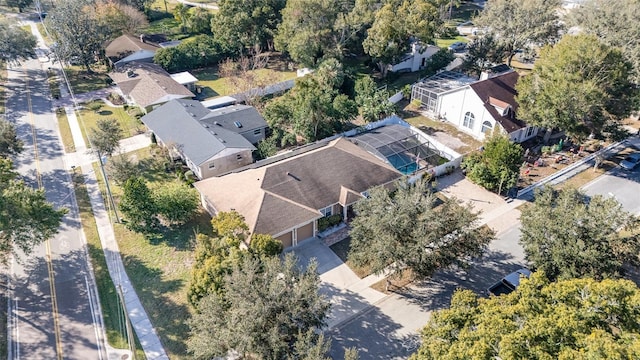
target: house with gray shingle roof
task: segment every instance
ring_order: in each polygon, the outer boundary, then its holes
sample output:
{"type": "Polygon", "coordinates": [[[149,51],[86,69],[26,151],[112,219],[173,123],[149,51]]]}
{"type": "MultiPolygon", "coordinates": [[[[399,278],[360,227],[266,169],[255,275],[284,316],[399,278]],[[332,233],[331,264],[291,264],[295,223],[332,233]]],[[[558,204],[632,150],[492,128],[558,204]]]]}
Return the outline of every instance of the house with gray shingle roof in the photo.
{"type": "Polygon", "coordinates": [[[318,230],[317,221],[323,217],[338,214],[346,219],[354,203],[363,198],[368,190],[374,187],[387,185],[400,178],[402,174],[392,166],[345,138],[339,138],[315,147],[310,150],[282,160],[240,170],[218,177],[213,177],[193,184],[200,193],[203,206],[214,216],[217,212],[234,210],[242,214],[252,234],[269,234],[282,241],[285,247],[295,246],[315,236],[318,230]]]}
{"type": "Polygon", "coordinates": [[[134,104],[138,105],[144,112],[148,112],[162,104],[175,99],[192,98],[196,96],[184,86],[175,81],[163,68],[155,64],[135,61],[124,64],[109,73],[110,78],[117,84],[127,101],[134,104]]]}
{"type": "MultiPolygon", "coordinates": [[[[182,99],[170,101],[141,118],[142,122],[153,132],[159,144],[166,146],[177,152],[187,165],[199,179],[204,179],[222,174],[247,165],[253,162],[252,153],[255,149],[250,139],[254,138],[254,133],[258,128],[263,135],[267,124],[262,118],[263,126],[259,128],[257,119],[245,120],[234,115],[238,112],[230,110],[232,126],[222,126],[228,123],[225,114],[219,113],[212,117],[212,111],[206,108],[198,101],[182,99]],[[249,130],[249,139],[244,136],[243,122],[249,130]],[[234,122],[239,122],[241,126],[236,126],[234,122]]],[[[244,109],[246,115],[251,113],[244,109]]]]}
{"type": "Polygon", "coordinates": [[[516,93],[515,87],[520,75],[503,64],[483,73],[480,79],[474,79],[460,73],[445,71],[412,85],[412,100],[419,100],[426,113],[434,117],[450,122],[459,129],[481,140],[492,133],[496,129],[509,136],[512,141],[520,143],[534,137],[538,134],[539,128],[528,125],[516,117],[518,105],[515,99],[516,93]]]}

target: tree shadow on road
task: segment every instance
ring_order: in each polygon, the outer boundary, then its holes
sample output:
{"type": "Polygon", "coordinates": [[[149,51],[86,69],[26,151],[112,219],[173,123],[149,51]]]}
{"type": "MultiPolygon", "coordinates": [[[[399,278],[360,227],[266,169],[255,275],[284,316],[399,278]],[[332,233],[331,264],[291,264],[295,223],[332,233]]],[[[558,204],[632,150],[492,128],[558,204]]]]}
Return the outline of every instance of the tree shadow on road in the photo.
{"type": "Polygon", "coordinates": [[[428,311],[433,311],[449,307],[452,296],[455,290],[462,289],[469,289],[482,296],[486,294],[486,289],[506,275],[522,267],[522,265],[515,262],[512,255],[499,251],[488,251],[481,259],[474,261],[467,271],[455,268],[439,271],[430,278],[417,281],[408,287],[395,292],[428,311]]]}

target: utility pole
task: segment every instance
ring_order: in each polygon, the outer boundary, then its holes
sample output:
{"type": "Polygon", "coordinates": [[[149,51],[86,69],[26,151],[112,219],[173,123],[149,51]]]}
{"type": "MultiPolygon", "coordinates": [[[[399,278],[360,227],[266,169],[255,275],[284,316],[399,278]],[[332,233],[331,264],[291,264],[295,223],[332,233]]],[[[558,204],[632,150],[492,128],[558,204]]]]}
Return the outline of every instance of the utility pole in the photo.
{"type": "MultiPolygon", "coordinates": [[[[98,158],[102,175],[105,182],[105,185],[111,206],[112,206],[116,222],[116,223],[120,223],[120,220],[117,211],[115,202],[113,198],[108,179],[108,176],[105,170],[104,166],[105,160],[104,162],[103,157],[100,152],[100,151],[96,149],[96,151],[98,158]]],[[[106,159],[106,155],[104,158],[106,159]]]]}

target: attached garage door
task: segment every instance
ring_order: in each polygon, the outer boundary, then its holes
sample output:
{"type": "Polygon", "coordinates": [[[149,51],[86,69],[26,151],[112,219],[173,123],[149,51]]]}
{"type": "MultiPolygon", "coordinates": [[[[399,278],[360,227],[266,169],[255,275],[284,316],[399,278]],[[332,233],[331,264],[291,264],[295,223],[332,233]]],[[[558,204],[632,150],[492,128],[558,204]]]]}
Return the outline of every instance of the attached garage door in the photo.
{"type": "Polygon", "coordinates": [[[282,243],[284,248],[288,248],[288,247],[292,246],[292,232],[289,232],[277,237],[276,239],[280,240],[282,243]]]}
{"type": "Polygon", "coordinates": [[[313,222],[312,222],[297,229],[297,242],[298,244],[313,237],[313,222]]]}

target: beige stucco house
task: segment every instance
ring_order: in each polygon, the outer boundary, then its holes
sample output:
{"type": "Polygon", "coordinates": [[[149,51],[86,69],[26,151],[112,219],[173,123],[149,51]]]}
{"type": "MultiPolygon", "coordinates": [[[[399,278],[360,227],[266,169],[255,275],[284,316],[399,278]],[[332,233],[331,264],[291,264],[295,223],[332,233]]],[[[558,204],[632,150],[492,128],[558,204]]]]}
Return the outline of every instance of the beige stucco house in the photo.
{"type": "Polygon", "coordinates": [[[403,175],[396,169],[352,142],[346,138],[339,138],[332,141],[318,144],[311,150],[277,161],[270,158],[266,165],[255,164],[247,169],[222,176],[205,179],[194,184],[201,196],[202,205],[214,216],[217,212],[234,210],[243,215],[251,233],[262,234],[269,234],[282,241],[284,247],[295,246],[315,236],[318,230],[317,221],[323,217],[339,213],[345,220],[353,204],[365,196],[367,191],[376,186],[389,184],[403,175]]]}

